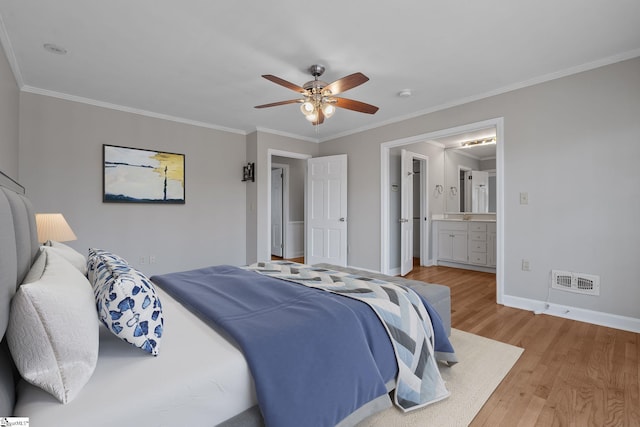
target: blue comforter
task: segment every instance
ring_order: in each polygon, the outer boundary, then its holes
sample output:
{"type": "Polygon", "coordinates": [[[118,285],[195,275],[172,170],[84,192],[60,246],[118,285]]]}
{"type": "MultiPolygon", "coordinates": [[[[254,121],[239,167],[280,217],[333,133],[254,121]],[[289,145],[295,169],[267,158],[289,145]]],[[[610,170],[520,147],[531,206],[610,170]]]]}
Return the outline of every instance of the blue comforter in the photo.
{"type": "Polygon", "coordinates": [[[397,367],[393,349],[385,329],[370,308],[361,302],[323,291],[265,276],[231,266],[214,266],[191,271],[155,276],[150,279],[207,322],[224,329],[241,346],[253,376],[259,405],[267,426],[334,426],[355,411],[378,398],[388,398],[385,384],[395,378],[397,367]]]}
{"type": "MultiPolygon", "coordinates": [[[[439,317],[432,318],[423,299],[408,287],[386,281],[338,271],[325,269],[287,261],[258,262],[245,268],[269,276],[297,283],[358,300],[368,305],[378,316],[385,328],[395,350],[398,372],[394,397],[396,405],[405,412],[418,409],[446,398],[450,395],[440,374],[437,364],[435,346],[436,335],[433,324],[437,326],[442,323],[439,317]]],[[[439,351],[441,357],[450,362],[458,362],[454,352],[439,351]]]]}

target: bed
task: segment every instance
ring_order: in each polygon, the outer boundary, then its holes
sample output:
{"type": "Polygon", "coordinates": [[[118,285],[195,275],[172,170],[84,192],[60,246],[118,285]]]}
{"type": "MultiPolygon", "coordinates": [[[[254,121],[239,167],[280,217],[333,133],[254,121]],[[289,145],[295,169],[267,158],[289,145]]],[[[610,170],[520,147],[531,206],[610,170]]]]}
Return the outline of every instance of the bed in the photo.
{"type": "MultiPolygon", "coordinates": [[[[97,320],[76,321],[84,326],[63,335],[66,343],[53,351],[79,353],[70,355],[83,360],[60,375],[72,377],[79,369],[85,379],[76,384],[50,389],[21,378],[15,364],[25,370],[23,361],[13,347],[24,344],[21,334],[31,335],[32,326],[20,332],[17,310],[10,307],[19,305],[28,289],[43,281],[55,282],[65,277],[64,295],[75,295],[77,289],[82,289],[80,302],[87,299],[85,286],[67,284],[66,274],[74,276],[72,282],[85,284],[102,273],[89,262],[89,271],[73,270],[59,247],[52,249],[42,248],[37,241],[33,206],[19,185],[6,180],[0,187],[0,346],[0,416],[28,417],[32,426],[49,425],[53,419],[66,426],[105,425],[149,425],[258,426],[266,423],[258,404],[263,388],[252,374],[253,359],[244,355],[237,335],[202,317],[202,313],[160,285],[162,277],[153,282],[153,303],[161,307],[161,317],[151,329],[159,339],[156,344],[151,331],[146,336],[145,347],[135,348],[97,320]],[[96,355],[82,349],[85,343],[96,341],[96,355]],[[34,271],[39,267],[54,277],[34,276],[34,271]],[[94,362],[94,367],[84,366],[85,361],[94,362]],[[7,342],[13,344],[11,353],[7,342]]],[[[429,301],[440,319],[440,327],[446,337],[450,331],[450,305],[448,288],[326,265],[312,266],[316,274],[332,274],[394,282],[414,288],[421,299],[429,301]]],[[[388,367],[379,369],[384,389],[346,415],[335,415],[323,424],[354,425],[368,416],[391,406],[388,393],[399,384],[395,379],[395,372],[388,367]]],[[[286,281],[294,291],[318,298],[337,298],[349,301],[344,310],[352,315],[352,306],[364,304],[316,288],[300,291],[300,286],[292,281],[286,281]]],[[[373,354],[387,354],[379,359],[388,359],[390,344],[367,342],[373,354]]],[[[84,308],[60,309],[70,316],[79,316],[84,308]]],[[[300,359],[302,364],[317,363],[310,357],[300,359]]],[[[54,298],[52,307],[68,303],[54,298]]],[[[285,281],[260,273],[265,280],[285,281]]],[[[237,274],[258,274],[248,268],[237,274]]],[[[376,328],[370,320],[365,320],[365,327],[376,328]]],[[[323,388],[313,384],[305,384],[310,389],[323,388]]],[[[41,337],[29,337],[35,342],[41,342],[41,337]]],[[[96,306],[94,301],[91,307],[95,315],[96,306]]],[[[314,342],[323,332],[316,332],[314,342]]],[[[455,355],[452,351],[450,362],[454,362],[455,355]]],[[[260,364],[265,357],[256,357],[260,364]]],[[[29,353],[35,346],[23,350],[29,353]]]]}

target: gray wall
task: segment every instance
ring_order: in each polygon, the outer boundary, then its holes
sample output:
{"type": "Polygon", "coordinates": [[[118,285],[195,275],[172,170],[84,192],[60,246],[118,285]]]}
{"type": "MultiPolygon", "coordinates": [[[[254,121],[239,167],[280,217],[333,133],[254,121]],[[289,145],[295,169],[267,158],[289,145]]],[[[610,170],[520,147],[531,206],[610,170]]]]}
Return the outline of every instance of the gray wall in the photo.
{"type": "MultiPolygon", "coordinates": [[[[549,302],[640,319],[640,265],[638,259],[640,188],[636,173],[640,150],[640,58],[630,60],[318,144],[259,131],[246,136],[170,122],[27,93],[19,95],[5,57],[0,54],[0,166],[24,183],[38,211],[63,211],[80,240],[70,244],[83,252],[93,244],[113,250],[134,261],[155,254],[158,264],[140,266],[143,271],[154,273],[220,263],[241,264],[267,257],[267,164],[269,148],[313,155],[347,154],[349,158],[349,265],[376,270],[380,269],[380,144],[498,117],[504,117],[504,283],[506,296],[544,301],[547,297],[551,268],[601,275],[601,295],[597,297],[550,291],[549,302]],[[102,204],[101,147],[103,143],[186,153],[186,206],[102,204]],[[241,165],[248,160],[257,162],[257,182],[240,182],[241,165]],[[519,192],[529,193],[529,205],[519,205],[519,192]],[[522,259],[529,259],[532,270],[524,273],[520,268],[522,259]],[[19,104],[19,130],[15,129],[19,104]]],[[[429,186],[439,183],[433,177],[429,186]]]]}
{"type": "Polygon", "coordinates": [[[376,270],[380,268],[380,247],[371,243],[380,241],[380,144],[386,142],[499,117],[504,117],[504,231],[504,286],[506,295],[543,301],[547,298],[551,268],[601,275],[601,294],[598,298],[552,290],[549,300],[555,303],[640,319],[640,266],[638,262],[640,234],[637,218],[640,207],[640,187],[636,172],[640,149],[640,57],[578,74],[403,121],[321,144],[321,154],[347,153],[349,157],[349,242],[351,249],[348,264],[376,270]],[[529,192],[529,205],[519,205],[519,192],[529,192]],[[521,259],[530,260],[532,271],[521,271],[521,259]]]}
{"type": "Polygon", "coordinates": [[[19,103],[20,93],[10,66],[7,60],[4,49],[0,42],[0,170],[6,174],[14,180],[18,180],[19,126],[19,103]]]}
{"type": "Polygon", "coordinates": [[[247,210],[256,207],[256,225],[251,224],[247,227],[255,231],[255,235],[247,235],[247,259],[247,263],[252,263],[261,260],[270,259],[271,253],[268,236],[270,225],[267,221],[268,213],[268,200],[269,190],[268,185],[270,172],[266,166],[269,161],[269,149],[308,155],[315,157],[319,154],[319,144],[285,136],[258,131],[255,135],[255,143],[252,139],[249,144],[255,144],[256,162],[256,182],[252,184],[256,187],[255,193],[252,192],[248,200],[247,210]],[[255,248],[255,257],[253,257],[253,248],[255,248]]]}
{"type": "MultiPolygon", "coordinates": [[[[258,220],[257,197],[258,186],[257,182],[246,182],[246,203],[245,207],[246,211],[246,263],[256,262],[258,258],[257,251],[258,220]]],[[[247,136],[246,142],[247,150],[247,162],[252,162],[255,166],[254,175],[256,179],[260,172],[261,167],[257,160],[258,132],[253,132],[247,136]]]]}
{"type": "Polygon", "coordinates": [[[215,264],[244,264],[246,257],[246,184],[241,181],[241,168],[247,156],[245,136],[199,127],[23,92],[20,111],[20,181],[26,187],[37,212],[62,212],[78,237],[77,241],[68,244],[83,253],[93,246],[115,251],[147,274],[175,271],[215,264]],[[185,174],[186,204],[180,205],[102,203],[102,144],[185,153],[185,174]],[[149,264],[148,256],[155,256],[156,264],[149,264]],[[145,264],[139,261],[145,256],[145,264]]]}

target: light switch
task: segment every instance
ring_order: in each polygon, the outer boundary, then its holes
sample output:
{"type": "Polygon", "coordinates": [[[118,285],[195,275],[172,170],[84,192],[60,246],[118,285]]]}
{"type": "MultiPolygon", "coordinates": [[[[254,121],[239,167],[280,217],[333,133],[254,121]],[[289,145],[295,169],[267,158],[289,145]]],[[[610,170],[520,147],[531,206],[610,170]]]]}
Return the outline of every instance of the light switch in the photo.
{"type": "Polygon", "coordinates": [[[523,205],[527,205],[528,203],[528,193],[526,192],[521,192],[520,195],[520,204],[523,205]]]}

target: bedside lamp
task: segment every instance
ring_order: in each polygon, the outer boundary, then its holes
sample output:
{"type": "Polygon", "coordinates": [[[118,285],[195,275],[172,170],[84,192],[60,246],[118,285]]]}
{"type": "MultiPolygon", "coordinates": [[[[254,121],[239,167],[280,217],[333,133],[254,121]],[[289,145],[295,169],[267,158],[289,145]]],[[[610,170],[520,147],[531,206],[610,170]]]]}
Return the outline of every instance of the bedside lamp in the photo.
{"type": "Polygon", "coordinates": [[[35,215],[37,228],[38,238],[39,243],[44,243],[50,240],[60,242],[75,240],[78,239],[66,221],[61,213],[41,213],[35,215]]]}

